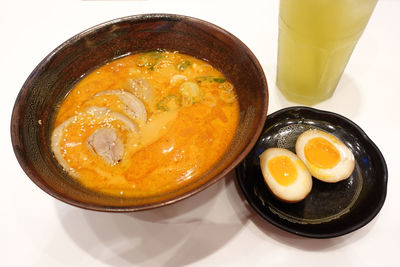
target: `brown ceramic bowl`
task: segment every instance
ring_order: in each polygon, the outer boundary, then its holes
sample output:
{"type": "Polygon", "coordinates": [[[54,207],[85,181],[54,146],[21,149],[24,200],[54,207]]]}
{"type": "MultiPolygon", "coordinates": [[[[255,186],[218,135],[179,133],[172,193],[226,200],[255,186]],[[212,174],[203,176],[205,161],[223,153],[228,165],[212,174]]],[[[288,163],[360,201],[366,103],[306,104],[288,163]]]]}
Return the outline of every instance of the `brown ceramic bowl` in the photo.
{"type": "Polygon", "coordinates": [[[12,116],[11,129],[13,148],[20,165],[33,182],[50,195],[69,204],[92,210],[129,212],[163,206],[188,197],[206,188],[226,175],[245,157],[254,145],[263,127],[268,105],[268,91],[266,79],[260,64],[250,50],[238,39],[226,31],[210,23],[186,16],[165,14],[148,14],[121,18],[101,24],[80,33],[63,43],[46,57],[33,71],[24,84],[16,100],[12,116]],[[146,51],[155,49],[163,49],[185,53],[205,60],[218,69],[235,85],[239,99],[241,116],[238,129],[230,147],[217,164],[206,173],[186,186],[178,190],[154,197],[142,198],[129,198],[108,196],[91,191],[81,186],[64,172],[53,156],[49,143],[52,127],[58,106],[74,85],[83,75],[111,60],[127,54],[146,51]]]}

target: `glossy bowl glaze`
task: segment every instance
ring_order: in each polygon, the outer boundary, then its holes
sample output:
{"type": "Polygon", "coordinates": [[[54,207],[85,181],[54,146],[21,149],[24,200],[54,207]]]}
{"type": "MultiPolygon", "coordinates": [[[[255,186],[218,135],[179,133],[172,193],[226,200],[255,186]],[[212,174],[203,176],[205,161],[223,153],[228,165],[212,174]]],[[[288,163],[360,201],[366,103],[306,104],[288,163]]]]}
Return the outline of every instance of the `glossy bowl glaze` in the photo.
{"type": "Polygon", "coordinates": [[[315,238],[328,238],[335,237],[349,233],[362,227],[368,223],[377,215],[384,203],[386,197],[388,173],[386,163],[379,149],[360,127],[348,119],[336,113],[305,107],[290,107],[271,114],[267,117],[263,131],[254,148],[240,165],[236,169],[237,179],[242,190],[251,207],[267,221],[284,230],[298,235],[315,238]],[[336,136],[348,146],[354,155],[356,163],[354,171],[348,179],[335,183],[325,183],[313,178],[313,186],[311,192],[303,201],[290,204],[277,200],[267,188],[260,168],[259,155],[266,149],[272,147],[282,147],[295,152],[295,142],[300,134],[311,128],[316,128],[330,133],[336,136]]]}
{"type": "Polygon", "coordinates": [[[63,43],[46,57],[33,71],[24,84],[16,100],[11,120],[11,133],[14,152],[22,168],[34,183],[50,195],[69,204],[92,210],[129,212],[163,206],[191,196],[216,182],[229,172],[244,158],[254,145],[260,133],[265,120],[268,104],[268,91],[266,79],[260,64],[250,50],[238,39],[226,31],[210,23],[186,16],[165,14],[147,14],[121,18],[101,24],[80,33],[63,43]],[[239,98],[240,108],[240,119],[239,126],[231,146],[216,165],[206,173],[183,188],[166,194],[145,198],[134,198],[112,197],[91,191],[81,186],[64,172],[53,156],[49,143],[52,126],[59,104],[81,77],[96,68],[116,58],[129,54],[147,51],[156,49],[162,49],[184,53],[207,61],[221,72],[234,84],[239,98]]]}

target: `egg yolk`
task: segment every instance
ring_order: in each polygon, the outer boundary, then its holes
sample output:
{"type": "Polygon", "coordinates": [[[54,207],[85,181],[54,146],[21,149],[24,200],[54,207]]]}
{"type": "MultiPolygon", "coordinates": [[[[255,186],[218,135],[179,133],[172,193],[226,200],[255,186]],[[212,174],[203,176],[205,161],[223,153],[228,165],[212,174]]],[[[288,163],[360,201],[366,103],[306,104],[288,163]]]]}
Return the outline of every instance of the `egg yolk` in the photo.
{"type": "Polygon", "coordinates": [[[305,146],[304,149],[305,156],[308,162],[317,167],[325,169],[331,168],[337,165],[340,160],[340,154],[338,150],[332,143],[325,139],[320,137],[316,137],[309,140],[305,146]]]}
{"type": "Polygon", "coordinates": [[[296,166],[288,156],[277,156],[277,157],[270,159],[268,163],[268,167],[270,172],[273,177],[277,182],[278,183],[283,186],[288,186],[294,182],[297,178],[298,174],[296,166]]]}

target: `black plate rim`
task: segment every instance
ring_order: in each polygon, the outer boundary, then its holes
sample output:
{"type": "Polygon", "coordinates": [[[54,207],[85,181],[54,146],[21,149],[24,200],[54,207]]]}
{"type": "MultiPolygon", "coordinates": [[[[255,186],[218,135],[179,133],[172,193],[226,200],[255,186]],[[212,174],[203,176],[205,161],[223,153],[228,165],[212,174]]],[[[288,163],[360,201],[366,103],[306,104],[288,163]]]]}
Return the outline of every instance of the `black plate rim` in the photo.
{"type": "MultiPolygon", "coordinates": [[[[365,226],[375,218],[382,208],[386,199],[388,178],[388,171],[386,162],[379,148],[357,124],[344,116],[331,111],[322,110],[304,106],[293,106],[291,107],[283,108],[268,115],[265,121],[263,133],[268,126],[267,122],[284,113],[304,111],[325,116],[330,116],[347,123],[354,127],[372,147],[376,153],[376,155],[379,159],[383,171],[381,176],[383,186],[383,190],[375,209],[359,223],[345,229],[327,234],[323,234],[297,230],[283,225],[271,218],[264,212],[258,208],[256,204],[252,201],[247,190],[241,170],[243,167],[244,160],[235,168],[236,178],[243,195],[250,206],[259,215],[264,219],[273,225],[285,231],[299,236],[318,239],[323,239],[339,237],[355,231],[365,226]]],[[[263,135],[262,133],[259,138],[263,135]]]]}

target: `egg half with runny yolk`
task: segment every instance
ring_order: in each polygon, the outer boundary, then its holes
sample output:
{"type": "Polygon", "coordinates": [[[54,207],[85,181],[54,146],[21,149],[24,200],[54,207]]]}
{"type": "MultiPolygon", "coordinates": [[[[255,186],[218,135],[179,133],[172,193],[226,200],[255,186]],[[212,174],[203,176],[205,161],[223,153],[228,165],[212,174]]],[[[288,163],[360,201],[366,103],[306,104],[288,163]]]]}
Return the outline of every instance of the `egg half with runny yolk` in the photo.
{"type": "Polygon", "coordinates": [[[301,134],[297,139],[295,149],[298,156],[305,164],[308,168],[312,176],[324,182],[334,183],[348,178],[353,172],[355,165],[355,161],[354,156],[350,149],[341,141],[336,137],[324,131],[316,129],[311,129],[301,134]]]}
{"type": "Polygon", "coordinates": [[[260,155],[260,165],[264,179],[271,191],[276,197],[286,202],[297,202],[302,200],[310,193],[312,186],[312,177],[304,163],[292,152],[283,148],[269,148],[260,155]]]}

